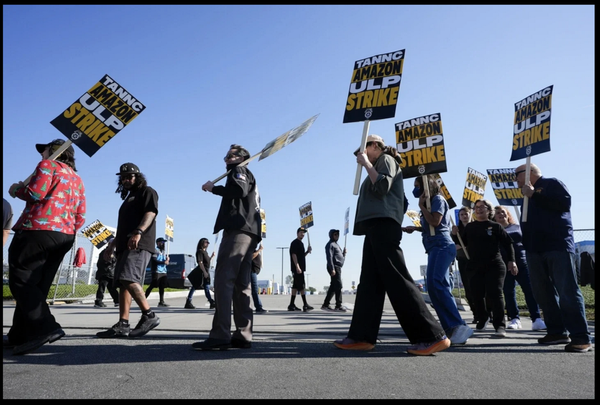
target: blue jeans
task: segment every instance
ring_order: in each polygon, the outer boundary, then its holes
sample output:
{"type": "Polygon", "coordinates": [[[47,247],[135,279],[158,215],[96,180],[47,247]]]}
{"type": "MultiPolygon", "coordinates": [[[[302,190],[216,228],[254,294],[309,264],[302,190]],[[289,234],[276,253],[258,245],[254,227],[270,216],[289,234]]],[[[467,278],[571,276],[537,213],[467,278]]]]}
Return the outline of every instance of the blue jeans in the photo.
{"type": "MultiPolygon", "coordinates": [[[[211,305],[214,301],[211,296],[210,289],[210,285],[206,282],[205,281],[203,289],[204,288],[205,295],[208,301],[211,305]]],[[[187,300],[191,302],[196,289],[192,286],[190,289],[187,299],[187,300]]]]}
{"type": "Polygon", "coordinates": [[[532,322],[541,317],[537,301],[535,300],[532,289],[528,268],[518,268],[518,274],[515,276],[508,271],[505,278],[503,287],[505,299],[507,315],[509,319],[519,318],[519,311],[515,289],[517,281],[521,287],[530,315],[532,322]]]}
{"type": "Polygon", "coordinates": [[[433,306],[438,316],[439,321],[447,334],[451,333],[452,329],[465,323],[459,313],[455,299],[452,294],[452,285],[449,268],[456,255],[456,247],[453,241],[446,238],[438,238],[434,241],[429,237],[427,249],[428,253],[427,276],[426,282],[427,286],[427,290],[433,306]]]}
{"type": "Polygon", "coordinates": [[[575,264],[576,254],[565,251],[557,251],[534,253],[527,251],[527,260],[534,296],[543,312],[548,334],[558,335],[569,334],[573,344],[587,344],[592,342],[586,318],[584,299],[577,283],[577,277],[575,264]]]}
{"type": "Polygon", "coordinates": [[[258,290],[258,284],[257,275],[254,271],[251,274],[251,280],[252,296],[254,304],[255,310],[259,311],[263,309],[262,304],[259,297],[258,290]]]}

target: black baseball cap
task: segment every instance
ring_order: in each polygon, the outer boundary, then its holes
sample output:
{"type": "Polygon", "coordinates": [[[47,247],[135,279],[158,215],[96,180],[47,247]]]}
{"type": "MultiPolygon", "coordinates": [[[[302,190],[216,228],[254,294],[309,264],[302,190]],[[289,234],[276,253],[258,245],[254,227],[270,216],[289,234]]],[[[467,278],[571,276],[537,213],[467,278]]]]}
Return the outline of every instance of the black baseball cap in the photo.
{"type": "Polygon", "coordinates": [[[305,232],[306,234],[307,230],[307,229],[303,227],[299,227],[297,230],[297,234],[299,232],[305,232]]]}
{"type": "Polygon", "coordinates": [[[130,174],[139,174],[140,172],[139,168],[135,164],[131,163],[125,163],[120,166],[120,172],[115,174],[117,175],[130,174]]]}
{"type": "Polygon", "coordinates": [[[167,240],[161,237],[156,239],[156,243],[163,242],[167,242],[167,240]]]}
{"type": "MultiPolygon", "coordinates": [[[[65,140],[61,139],[56,139],[46,144],[36,144],[36,149],[38,153],[42,154],[47,147],[51,147],[51,154],[53,154],[58,148],[59,147],[65,143],[65,140]]],[[[65,150],[70,153],[72,154],[70,155],[74,155],[74,149],[72,145],[71,145],[65,150]]]]}

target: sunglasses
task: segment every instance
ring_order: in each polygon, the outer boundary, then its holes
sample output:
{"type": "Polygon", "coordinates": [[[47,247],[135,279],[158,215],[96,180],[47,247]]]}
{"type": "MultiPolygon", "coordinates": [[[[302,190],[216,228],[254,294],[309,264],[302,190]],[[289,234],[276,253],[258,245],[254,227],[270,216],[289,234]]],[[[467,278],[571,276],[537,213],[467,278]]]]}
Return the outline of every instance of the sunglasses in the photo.
{"type": "Polygon", "coordinates": [[[242,155],[238,153],[231,153],[227,154],[224,158],[224,160],[225,160],[236,157],[240,157],[242,155]]]}

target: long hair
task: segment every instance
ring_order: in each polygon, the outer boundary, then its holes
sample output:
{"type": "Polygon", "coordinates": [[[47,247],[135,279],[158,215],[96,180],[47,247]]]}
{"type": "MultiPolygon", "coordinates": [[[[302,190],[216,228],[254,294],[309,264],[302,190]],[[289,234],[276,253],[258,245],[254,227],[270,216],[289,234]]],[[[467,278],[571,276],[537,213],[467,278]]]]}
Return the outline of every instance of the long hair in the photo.
{"type": "Polygon", "coordinates": [[[494,207],[494,215],[501,209],[505,211],[507,215],[507,220],[509,224],[515,224],[517,223],[511,213],[506,207],[499,205],[494,207]]]}
{"type": "MultiPolygon", "coordinates": [[[[135,174],[135,181],[131,189],[131,190],[135,190],[141,188],[147,187],[147,181],[144,175],[140,172],[135,174]]],[[[129,193],[129,190],[124,189],[120,175],[118,178],[118,186],[115,193],[120,193],[121,199],[124,201],[129,193]]]]}
{"type": "Polygon", "coordinates": [[[196,251],[198,251],[202,249],[203,245],[204,242],[209,240],[206,238],[201,238],[198,243],[197,246],[196,251]]]}
{"type": "MultiPolygon", "coordinates": [[[[63,151],[59,156],[54,159],[66,164],[71,167],[73,171],[77,172],[75,161],[74,153],[75,153],[74,149],[71,145],[70,147],[63,151]]],[[[55,144],[50,147],[50,156],[63,145],[59,144],[55,144]]]]}

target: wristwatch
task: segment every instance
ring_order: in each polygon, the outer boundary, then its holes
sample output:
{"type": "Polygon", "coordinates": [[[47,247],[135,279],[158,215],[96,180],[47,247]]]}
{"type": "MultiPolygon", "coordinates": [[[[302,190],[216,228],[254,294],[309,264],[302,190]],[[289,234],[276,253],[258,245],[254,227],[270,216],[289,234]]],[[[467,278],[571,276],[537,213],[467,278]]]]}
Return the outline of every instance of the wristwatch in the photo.
{"type": "Polygon", "coordinates": [[[143,232],[140,228],[136,228],[138,229],[134,230],[134,233],[136,233],[140,235],[144,234],[143,233],[143,232]]]}

